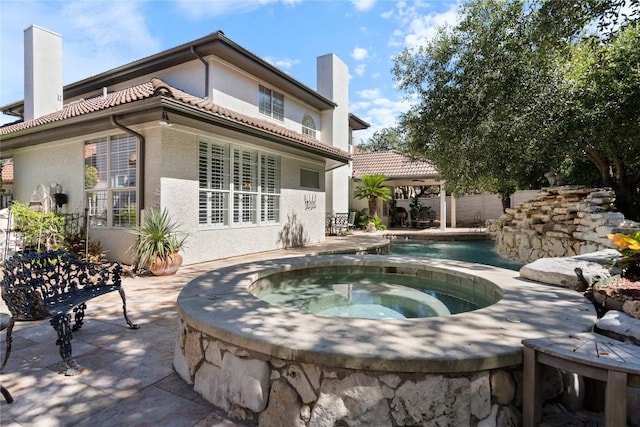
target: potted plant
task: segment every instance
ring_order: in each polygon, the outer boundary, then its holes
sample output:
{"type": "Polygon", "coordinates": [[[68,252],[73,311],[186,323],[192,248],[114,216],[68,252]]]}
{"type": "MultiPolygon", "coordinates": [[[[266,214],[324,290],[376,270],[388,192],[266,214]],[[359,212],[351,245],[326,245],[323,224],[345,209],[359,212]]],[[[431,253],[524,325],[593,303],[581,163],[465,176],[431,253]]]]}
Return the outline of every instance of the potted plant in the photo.
{"type": "Polygon", "coordinates": [[[179,252],[184,246],[187,236],[186,234],[178,231],[179,227],[178,223],[172,221],[166,209],[149,209],[144,212],[142,224],[131,231],[137,238],[129,250],[135,255],[135,271],[142,269],[150,270],[154,275],[170,275],[175,273],[182,263],[183,259],[179,252]]]}

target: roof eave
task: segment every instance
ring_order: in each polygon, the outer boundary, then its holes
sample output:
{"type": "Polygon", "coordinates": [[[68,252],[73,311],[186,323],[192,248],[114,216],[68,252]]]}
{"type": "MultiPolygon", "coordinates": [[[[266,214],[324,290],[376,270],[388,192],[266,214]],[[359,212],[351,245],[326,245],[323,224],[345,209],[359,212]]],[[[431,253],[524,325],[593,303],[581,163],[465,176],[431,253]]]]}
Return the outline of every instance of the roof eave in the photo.
{"type": "MultiPolygon", "coordinates": [[[[92,93],[100,89],[147,75],[152,75],[161,70],[187,62],[198,60],[192,51],[192,47],[198,54],[203,56],[214,55],[253,74],[269,83],[282,88],[288,93],[300,99],[321,110],[334,109],[337,104],[313,90],[227,38],[220,30],[201,38],[93,76],[64,86],[63,91],[64,100],[92,93]]],[[[18,101],[0,107],[3,113],[21,117],[24,109],[24,101],[18,101]]]]}
{"type": "Polygon", "coordinates": [[[348,164],[352,157],[346,152],[334,152],[302,143],[291,138],[283,136],[246,124],[176,101],[171,98],[157,96],[132,103],[41,125],[0,136],[3,149],[3,157],[10,157],[13,151],[17,149],[53,141],[106,130],[114,128],[110,121],[110,116],[117,116],[119,121],[128,126],[158,120],[162,109],[178,116],[172,117],[172,122],[176,122],[179,116],[191,118],[228,129],[249,134],[274,143],[312,154],[327,161],[327,167],[333,168],[348,164]]]}

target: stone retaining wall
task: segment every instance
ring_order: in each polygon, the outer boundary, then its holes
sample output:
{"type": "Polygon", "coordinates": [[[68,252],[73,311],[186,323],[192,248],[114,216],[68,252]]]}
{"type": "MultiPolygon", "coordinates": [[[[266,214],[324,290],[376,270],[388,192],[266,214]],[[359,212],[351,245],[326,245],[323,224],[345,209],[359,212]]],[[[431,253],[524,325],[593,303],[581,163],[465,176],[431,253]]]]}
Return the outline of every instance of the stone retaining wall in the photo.
{"type": "MultiPolygon", "coordinates": [[[[521,421],[522,389],[522,366],[461,374],[439,374],[389,373],[372,371],[340,369],[278,359],[230,345],[188,327],[181,320],[181,332],[175,353],[174,365],[179,375],[194,386],[194,390],[214,405],[223,409],[233,418],[250,421],[263,426],[362,426],[475,425],[496,426],[519,425],[521,421]]],[[[562,377],[558,370],[546,367],[544,393],[546,400],[563,394],[562,377]]]]}
{"type": "Polygon", "coordinates": [[[568,257],[616,247],[606,236],[615,232],[629,233],[640,229],[640,223],[625,219],[622,213],[613,210],[614,194],[612,190],[607,188],[597,189],[575,186],[546,187],[531,200],[518,204],[515,208],[509,209],[499,219],[488,221],[486,229],[496,237],[498,252],[506,257],[519,260],[525,263],[548,257],[568,257]]]}

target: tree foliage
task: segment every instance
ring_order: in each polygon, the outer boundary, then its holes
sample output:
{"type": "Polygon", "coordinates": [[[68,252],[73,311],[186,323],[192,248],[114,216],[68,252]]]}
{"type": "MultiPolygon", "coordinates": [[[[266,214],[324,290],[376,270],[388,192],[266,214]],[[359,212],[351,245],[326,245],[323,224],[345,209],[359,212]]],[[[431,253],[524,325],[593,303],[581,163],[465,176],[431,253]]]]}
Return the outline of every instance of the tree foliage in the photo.
{"type": "MultiPolygon", "coordinates": [[[[460,194],[476,191],[492,191],[507,195],[517,189],[536,188],[543,184],[545,172],[563,172],[576,176],[574,167],[584,168],[584,161],[603,170],[585,148],[609,146],[618,151],[624,144],[638,146],[638,140],[630,137],[639,133],[630,119],[638,116],[635,105],[639,85],[636,55],[640,45],[627,39],[638,27],[633,19],[625,18],[622,23],[611,24],[611,12],[627,6],[624,0],[598,0],[557,2],[552,0],[471,0],[460,6],[460,22],[454,27],[440,29],[436,36],[417,49],[406,50],[397,57],[393,71],[400,88],[419,101],[400,120],[406,135],[406,152],[433,161],[452,192],[460,194]],[[584,41],[585,28],[595,22],[610,29],[584,41]],[[598,61],[606,57],[612,65],[609,71],[599,68],[598,61]],[[623,95],[615,101],[606,93],[623,95]]],[[[603,182],[609,186],[613,182],[620,199],[627,198],[632,182],[616,179],[603,182]]],[[[638,158],[634,149],[621,162],[631,167],[638,158]]],[[[613,159],[608,159],[609,166],[618,169],[613,159]]]]}
{"type": "Polygon", "coordinates": [[[357,147],[363,151],[371,152],[395,150],[400,149],[403,144],[403,137],[401,131],[398,127],[388,127],[375,131],[368,141],[360,144],[357,147]]]}

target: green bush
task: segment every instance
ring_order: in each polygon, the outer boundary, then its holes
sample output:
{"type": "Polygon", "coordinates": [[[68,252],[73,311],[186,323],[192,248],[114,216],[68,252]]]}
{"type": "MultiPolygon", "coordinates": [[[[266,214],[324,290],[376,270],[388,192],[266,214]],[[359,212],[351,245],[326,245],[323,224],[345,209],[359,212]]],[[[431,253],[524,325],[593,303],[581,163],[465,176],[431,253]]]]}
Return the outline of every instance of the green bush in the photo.
{"type": "Polygon", "coordinates": [[[51,249],[56,249],[63,240],[64,218],[52,211],[46,212],[30,209],[28,205],[14,201],[11,207],[11,212],[13,216],[14,225],[14,229],[23,235],[25,248],[40,250],[51,249]]]}
{"type": "Polygon", "coordinates": [[[356,213],[354,221],[354,224],[355,228],[362,229],[366,228],[369,218],[367,211],[367,208],[364,208],[360,210],[352,209],[349,211],[355,211],[356,213]]]}
{"type": "Polygon", "coordinates": [[[375,226],[376,230],[385,230],[387,229],[386,225],[382,224],[382,221],[380,217],[377,217],[369,219],[368,223],[373,223],[375,226]]]}

